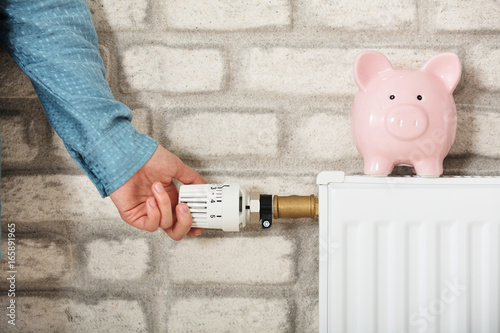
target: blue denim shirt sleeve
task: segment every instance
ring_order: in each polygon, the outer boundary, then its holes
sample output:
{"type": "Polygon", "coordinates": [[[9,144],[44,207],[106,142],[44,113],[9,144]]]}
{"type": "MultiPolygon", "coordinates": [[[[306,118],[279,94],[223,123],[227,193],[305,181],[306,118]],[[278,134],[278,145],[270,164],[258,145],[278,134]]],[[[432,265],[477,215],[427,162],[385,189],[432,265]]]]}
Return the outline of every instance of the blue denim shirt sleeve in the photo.
{"type": "Polygon", "coordinates": [[[131,123],[132,114],[129,108],[115,100],[106,81],[104,65],[99,53],[98,42],[88,6],[85,0],[1,0],[0,5],[0,41],[20,67],[30,78],[51,124],[63,141],[69,153],[87,174],[104,198],[128,180],[153,155],[158,143],[147,135],[138,133],[131,123]]]}

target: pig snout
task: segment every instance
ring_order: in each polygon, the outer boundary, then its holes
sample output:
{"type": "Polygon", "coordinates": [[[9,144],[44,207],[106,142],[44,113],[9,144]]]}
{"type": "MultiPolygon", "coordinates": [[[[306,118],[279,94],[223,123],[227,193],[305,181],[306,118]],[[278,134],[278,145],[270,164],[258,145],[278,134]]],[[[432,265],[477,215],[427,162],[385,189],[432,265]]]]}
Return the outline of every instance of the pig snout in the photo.
{"type": "Polygon", "coordinates": [[[426,130],[428,126],[428,118],[426,112],[422,109],[416,106],[410,105],[402,105],[394,108],[389,111],[386,121],[386,127],[388,132],[397,139],[406,140],[411,140],[420,137],[426,130]]]}

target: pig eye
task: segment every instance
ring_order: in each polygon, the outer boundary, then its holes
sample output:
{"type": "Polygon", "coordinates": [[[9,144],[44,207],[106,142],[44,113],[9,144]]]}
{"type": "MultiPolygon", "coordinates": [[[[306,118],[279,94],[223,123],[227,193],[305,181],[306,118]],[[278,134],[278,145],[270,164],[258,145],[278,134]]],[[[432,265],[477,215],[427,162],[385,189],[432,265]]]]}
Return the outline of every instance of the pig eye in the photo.
{"type": "Polygon", "coordinates": [[[395,95],[390,95],[390,99],[393,100],[395,99],[395,95]]]}
{"type": "Polygon", "coordinates": [[[418,100],[422,100],[423,97],[420,95],[418,95],[417,98],[418,100]]]}

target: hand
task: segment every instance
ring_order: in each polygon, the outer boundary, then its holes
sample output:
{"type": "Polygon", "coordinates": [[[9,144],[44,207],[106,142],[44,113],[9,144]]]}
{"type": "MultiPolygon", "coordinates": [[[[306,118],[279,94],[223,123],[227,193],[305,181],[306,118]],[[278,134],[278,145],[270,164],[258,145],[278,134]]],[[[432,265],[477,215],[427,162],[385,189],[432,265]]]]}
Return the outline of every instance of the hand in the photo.
{"type": "Polygon", "coordinates": [[[123,220],[136,228],[149,231],[155,231],[159,227],[165,230],[169,237],[175,240],[180,240],[186,235],[191,236],[200,235],[204,229],[196,228],[191,228],[192,220],[188,207],[184,204],[177,204],[178,198],[178,191],[172,180],[177,179],[185,184],[202,184],[207,182],[199,174],[187,166],[176,156],[168,151],[159,144],[152,156],[126,183],[110,194],[111,199],[117,208],[123,220]]]}

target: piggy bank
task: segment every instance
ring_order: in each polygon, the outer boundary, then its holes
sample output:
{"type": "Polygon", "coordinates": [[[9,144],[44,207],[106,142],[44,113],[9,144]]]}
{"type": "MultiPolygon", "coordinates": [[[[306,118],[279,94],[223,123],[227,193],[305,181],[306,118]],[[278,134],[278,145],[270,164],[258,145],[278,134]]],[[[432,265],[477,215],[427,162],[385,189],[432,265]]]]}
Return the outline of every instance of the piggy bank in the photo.
{"type": "Polygon", "coordinates": [[[453,97],[453,92],[459,81],[461,74],[461,65],[458,56],[452,53],[438,54],[426,62],[424,66],[417,70],[394,68],[383,54],[372,51],[365,51],[358,55],[354,69],[354,77],[359,90],[353,104],[351,116],[351,126],[354,142],[364,161],[364,173],[368,175],[389,175],[396,165],[404,165],[413,166],[416,174],[421,176],[436,177],[443,173],[443,161],[450,150],[455,138],[457,123],[456,108],[453,97]]]}

